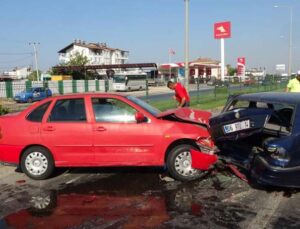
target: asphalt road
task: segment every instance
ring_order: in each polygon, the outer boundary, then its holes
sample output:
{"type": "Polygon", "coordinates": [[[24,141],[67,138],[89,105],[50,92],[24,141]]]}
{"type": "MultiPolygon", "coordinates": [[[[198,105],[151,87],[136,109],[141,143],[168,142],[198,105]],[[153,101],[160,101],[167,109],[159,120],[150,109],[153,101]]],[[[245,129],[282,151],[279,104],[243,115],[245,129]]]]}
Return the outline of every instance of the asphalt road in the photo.
{"type": "Polygon", "coordinates": [[[0,228],[256,228],[300,228],[300,193],[296,190],[278,189],[253,186],[239,179],[226,169],[215,170],[203,179],[187,183],[178,182],[165,177],[163,181],[160,177],[163,170],[146,168],[140,169],[119,169],[113,168],[101,169],[97,168],[60,170],[53,178],[42,181],[32,181],[13,167],[0,165],[0,228]]]}

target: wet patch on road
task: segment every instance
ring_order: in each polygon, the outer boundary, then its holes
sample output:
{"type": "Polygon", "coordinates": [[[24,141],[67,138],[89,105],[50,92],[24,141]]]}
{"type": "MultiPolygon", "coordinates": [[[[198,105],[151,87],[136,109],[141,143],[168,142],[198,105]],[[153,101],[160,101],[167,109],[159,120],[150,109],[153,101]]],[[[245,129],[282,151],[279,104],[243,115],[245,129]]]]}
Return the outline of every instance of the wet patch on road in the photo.
{"type": "Polygon", "coordinates": [[[72,179],[57,183],[56,188],[46,185],[38,189],[26,183],[17,184],[13,187],[12,185],[2,185],[1,189],[8,193],[8,201],[11,197],[11,202],[1,204],[3,218],[0,221],[0,225],[5,228],[113,228],[243,228],[262,224],[264,217],[269,214],[270,224],[279,228],[286,223],[292,226],[299,226],[299,217],[292,214],[282,215],[277,209],[285,210],[284,205],[280,205],[282,198],[287,201],[291,198],[299,199],[298,193],[288,196],[284,196],[284,192],[275,191],[270,193],[253,188],[227,171],[219,171],[205,177],[204,179],[185,183],[174,181],[166,182],[160,179],[157,172],[138,172],[133,170],[133,172],[123,171],[119,173],[108,174],[103,177],[91,176],[92,180],[87,177],[91,175],[73,175],[72,179]],[[275,209],[268,209],[266,203],[277,196],[278,203],[275,209]],[[3,215],[8,209],[12,214],[3,215]],[[81,183],[74,182],[80,176],[81,183]]]}

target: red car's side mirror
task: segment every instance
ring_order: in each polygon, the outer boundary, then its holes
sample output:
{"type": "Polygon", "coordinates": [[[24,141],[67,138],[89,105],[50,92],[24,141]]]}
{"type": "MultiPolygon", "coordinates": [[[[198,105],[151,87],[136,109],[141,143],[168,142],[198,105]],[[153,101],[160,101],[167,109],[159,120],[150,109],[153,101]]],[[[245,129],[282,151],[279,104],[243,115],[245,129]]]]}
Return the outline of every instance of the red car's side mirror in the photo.
{"type": "Polygon", "coordinates": [[[139,112],[136,112],[135,115],[135,119],[137,122],[138,123],[144,122],[146,119],[143,113],[139,112]]]}

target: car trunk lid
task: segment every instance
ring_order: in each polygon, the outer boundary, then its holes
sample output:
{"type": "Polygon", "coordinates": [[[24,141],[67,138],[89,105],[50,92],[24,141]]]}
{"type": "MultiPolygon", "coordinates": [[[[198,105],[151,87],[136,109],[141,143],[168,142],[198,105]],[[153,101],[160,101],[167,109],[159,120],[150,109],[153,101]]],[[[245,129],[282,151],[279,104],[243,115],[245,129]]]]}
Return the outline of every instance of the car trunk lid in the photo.
{"type": "Polygon", "coordinates": [[[248,137],[254,134],[262,131],[268,116],[270,116],[274,112],[270,109],[265,109],[250,108],[246,109],[235,109],[235,110],[222,113],[219,115],[214,117],[209,120],[209,131],[214,141],[217,142],[227,140],[236,140],[248,137]]]}
{"type": "Polygon", "coordinates": [[[209,120],[212,115],[212,113],[207,111],[200,110],[188,108],[178,108],[180,109],[175,109],[164,111],[166,112],[161,112],[157,117],[162,119],[178,121],[182,122],[198,124],[203,126],[207,128],[209,123],[209,120]]]}

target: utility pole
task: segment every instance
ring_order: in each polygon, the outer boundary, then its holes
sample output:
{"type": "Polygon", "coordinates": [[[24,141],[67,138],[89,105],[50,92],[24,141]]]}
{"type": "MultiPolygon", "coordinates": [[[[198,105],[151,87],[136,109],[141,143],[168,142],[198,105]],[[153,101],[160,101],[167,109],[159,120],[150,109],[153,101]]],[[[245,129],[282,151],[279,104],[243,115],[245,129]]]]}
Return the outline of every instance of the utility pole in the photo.
{"type": "Polygon", "coordinates": [[[37,42],[30,42],[29,45],[32,45],[34,50],[35,62],[36,67],[37,81],[40,81],[38,66],[37,56],[37,52],[36,45],[38,45],[41,43],[37,42]]]}
{"type": "Polygon", "coordinates": [[[189,91],[189,0],[184,0],[185,2],[185,86],[187,91],[189,91]]]}
{"type": "Polygon", "coordinates": [[[289,50],[288,67],[288,73],[289,77],[291,77],[292,71],[292,55],[293,39],[293,6],[289,5],[274,5],[274,8],[280,8],[278,7],[285,8],[289,9],[290,18],[289,33],[289,50]]]}

